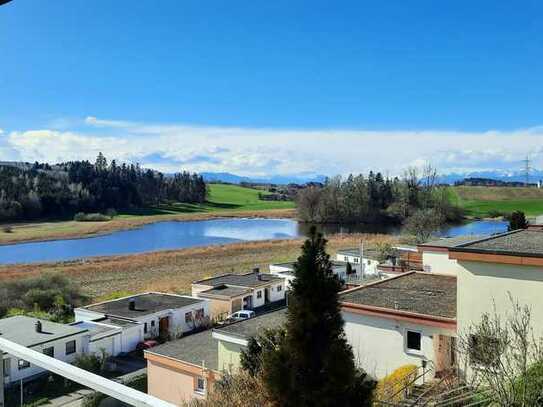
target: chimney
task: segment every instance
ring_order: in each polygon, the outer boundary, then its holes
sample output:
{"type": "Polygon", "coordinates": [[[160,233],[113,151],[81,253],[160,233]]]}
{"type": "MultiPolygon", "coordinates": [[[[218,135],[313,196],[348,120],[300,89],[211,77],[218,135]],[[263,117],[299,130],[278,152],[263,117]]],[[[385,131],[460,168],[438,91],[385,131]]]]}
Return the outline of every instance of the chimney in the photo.
{"type": "Polygon", "coordinates": [[[253,268],[253,272],[257,278],[259,280],[263,279],[262,278],[260,274],[260,269],[258,267],[254,267],[256,268],[253,268]]]}
{"type": "Polygon", "coordinates": [[[35,331],[38,333],[42,333],[42,323],[38,320],[37,322],[36,320],[35,327],[35,331]]]}
{"type": "Polygon", "coordinates": [[[134,311],[136,308],[136,304],[135,299],[131,298],[133,299],[129,299],[128,304],[128,306],[129,310],[134,311]]]}

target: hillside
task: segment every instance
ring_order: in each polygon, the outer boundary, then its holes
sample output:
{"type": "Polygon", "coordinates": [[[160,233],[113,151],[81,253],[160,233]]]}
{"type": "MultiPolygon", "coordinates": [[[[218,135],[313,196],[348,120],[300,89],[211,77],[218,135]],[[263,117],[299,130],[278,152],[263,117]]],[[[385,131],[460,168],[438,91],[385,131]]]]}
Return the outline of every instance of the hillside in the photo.
{"type": "Polygon", "coordinates": [[[519,187],[494,187],[472,186],[456,186],[449,189],[452,202],[457,204],[465,209],[468,216],[481,217],[492,217],[498,215],[512,212],[516,210],[521,210],[528,216],[534,216],[543,214],[543,189],[519,187]]]}

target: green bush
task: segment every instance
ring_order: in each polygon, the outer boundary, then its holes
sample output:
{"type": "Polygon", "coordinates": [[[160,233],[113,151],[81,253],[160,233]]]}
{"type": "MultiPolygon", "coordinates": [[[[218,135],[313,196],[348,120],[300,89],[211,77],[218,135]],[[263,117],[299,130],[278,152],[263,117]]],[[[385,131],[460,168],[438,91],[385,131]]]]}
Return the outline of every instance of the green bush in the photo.
{"type": "Polygon", "coordinates": [[[100,222],[109,221],[111,220],[111,216],[106,215],[99,213],[87,213],[79,212],[74,216],[74,220],[80,222],[100,222]]]}

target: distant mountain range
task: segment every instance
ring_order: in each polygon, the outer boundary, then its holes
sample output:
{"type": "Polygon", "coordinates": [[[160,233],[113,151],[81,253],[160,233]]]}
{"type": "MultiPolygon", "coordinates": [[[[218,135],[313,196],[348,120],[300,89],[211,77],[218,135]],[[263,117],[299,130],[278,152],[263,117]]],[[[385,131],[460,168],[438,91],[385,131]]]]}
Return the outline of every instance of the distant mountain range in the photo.
{"type": "Polygon", "coordinates": [[[202,172],[201,174],[206,182],[222,182],[235,184],[239,184],[243,182],[284,185],[292,183],[300,184],[304,184],[308,182],[324,182],[327,176],[321,175],[277,175],[266,177],[247,177],[225,172],[202,172]]]}
{"type": "MultiPolygon", "coordinates": [[[[521,171],[500,171],[494,170],[492,171],[481,171],[462,173],[454,173],[438,176],[438,182],[445,184],[454,184],[456,181],[460,181],[466,178],[485,178],[508,182],[525,182],[525,174],[521,171]]],[[[529,178],[530,183],[536,183],[540,180],[543,180],[543,171],[539,170],[531,170],[529,178]]]]}

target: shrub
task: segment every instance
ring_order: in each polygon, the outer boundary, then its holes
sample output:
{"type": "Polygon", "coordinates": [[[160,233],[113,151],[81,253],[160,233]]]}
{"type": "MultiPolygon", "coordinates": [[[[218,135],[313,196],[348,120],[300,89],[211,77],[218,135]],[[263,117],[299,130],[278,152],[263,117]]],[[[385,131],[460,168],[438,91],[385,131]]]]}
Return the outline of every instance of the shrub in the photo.
{"type": "Polygon", "coordinates": [[[87,213],[79,212],[74,216],[74,220],[80,222],[100,222],[112,220],[110,216],[99,213],[87,213]]]}
{"type": "Polygon", "coordinates": [[[76,358],[73,364],[78,367],[84,370],[88,371],[92,373],[99,374],[103,372],[105,365],[104,366],[107,355],[104,354],[100,356],[93,354],[79,354],[76,358]]]}
{"type": "Polygon", "coordinates": [[[395,370],[389,375],[380,380],[377,384],[375,392],[375,400],[378,401],[399,402],[404,398],[405,394],[402,389],[410,390],[409,388],[413,383],[413,381],[416,377],[417,373],[417,366],[411,364],[402,366],[395,370]]]}

